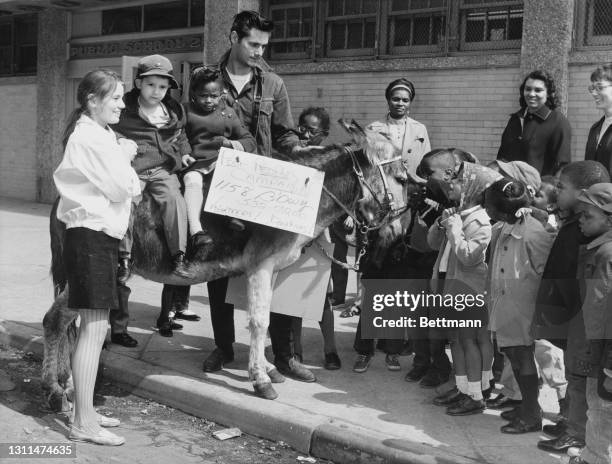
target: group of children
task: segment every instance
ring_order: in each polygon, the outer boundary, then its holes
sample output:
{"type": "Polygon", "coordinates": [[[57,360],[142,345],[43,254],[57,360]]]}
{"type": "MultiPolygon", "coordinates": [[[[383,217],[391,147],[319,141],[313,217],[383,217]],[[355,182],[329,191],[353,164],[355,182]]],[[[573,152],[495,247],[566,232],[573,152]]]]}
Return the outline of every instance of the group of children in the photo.
{"type": "MultiPolygon", "coordinates": [[[[428,244],[439,251],[433,274],[433,288],[447,294],[470,293],[486,295],[488,323],[481,328],[454,328],[447,333],[451,348],[454,376],[433,403],[445,407],[448,415],[468,415],[482,412],[494,384],[492,368],[495,344],[504,355],[509,375],[502,376],[501,382],[510,387],[515,380],[520,391],[519,400],[506,403],[517,406],[500,414],[508,423],[500,428],[503,433],[518,434],[542,430],[542,412],[538,400],[540,375],[547,382],[551,376],[543,373],[546,369],[556,369],[558,375],[567,377],[567,392],[561,402],[561,422],[543,429],[555,438],[540,441],[537,446],[548,451],[584,450],[572,462],[604,463],[610,458],[612,415],[612,185],[606,167],[595,161],[581,161],[565,165],[555,177],[541,179],[537,170],[526,163],[496,161],[487,167],[466,162],[458,163],[448,179],[448,197],[456,206],[445,210],[429,229],[428,244]],[[565,367],[551,366],[552,359],[546,346],[562,347],[565,367]]],[[[435,166],[434,160],[426,155],[423,163],[435,166]]],[[[452,158],[451,153],[442,151],[435,156],[452,158]]]]}

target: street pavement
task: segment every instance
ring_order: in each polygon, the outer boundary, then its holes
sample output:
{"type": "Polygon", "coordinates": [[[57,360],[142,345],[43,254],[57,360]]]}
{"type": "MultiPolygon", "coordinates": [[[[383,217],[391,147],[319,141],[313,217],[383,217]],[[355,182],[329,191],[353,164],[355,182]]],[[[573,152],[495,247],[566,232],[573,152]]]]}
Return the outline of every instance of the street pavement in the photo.
{"type": "MultiPolygon", "coordinates": [[[[355,355],[352,347],[357,321],[355,317],[344,319],[335,316],[337,344],[343,365],[340,371],[326,371],[323,367],[322,338],[317,321],[304,321],[303,338],[304,362],[317,375],[317,383],[307,384],[288,379],[283,384],[274,384],[280,398],[271,402],[255,397],[247,375],[249,337],[245,311],[236,311],[236,360],[220,373],[208,374],[201,370],[202,362],[214,346],[205,284],[192,287],[191,309],[203,318],[198,322],[179,321],[185,326],[171,338],[161,337],[154,328],[159,309],[162,284],[146,281],[136,276],[128,282],[132,290],[130,305],[130,332],[140,343],[134,350],[111,344],[102,357],[104,375],[135,394],[268,439],[285,441],[299,451],[339,462],[488,463],[505,464],[558,462],[559,457],[538,450],[535,442],[548,436],[538,433],[515,436],[500,433],[499,428],[506,423],[499,416],[499,411],[487,410],[483,414],[463,417],[450,417],[432,403],[434,392],[403,380],[411,365],[411,356],[400,357],[401,372],[387,371],[383,354],[377,352],[367,373],[357,374],[351,370],[355,355]]],[[[26,351],[42,353],[41,321],[53,298],[52,283],[49,273],[50,258],[48,224],[50,206],[0,197],[0,342],[12,344],[26,351]]],[[[554,392],[544,385],[539,398],[547,420],[555,417],[558,407],[554,392]]],[[[349,296],[354,296],[355,278],[353,274],[349,279],[349,296]]],[[[272,351],[266,350],[269,360],[272,351]]]]}

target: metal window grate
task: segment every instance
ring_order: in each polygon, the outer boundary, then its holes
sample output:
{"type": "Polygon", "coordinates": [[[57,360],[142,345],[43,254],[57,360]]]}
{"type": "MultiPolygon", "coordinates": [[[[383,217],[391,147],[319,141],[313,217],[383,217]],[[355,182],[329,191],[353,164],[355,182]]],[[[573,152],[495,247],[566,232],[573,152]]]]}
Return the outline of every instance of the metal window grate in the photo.
{"type": "Polygon", "coordinates": [[[608,45],[612,44],[612,0],[590,0],[586,2],[586,21],[584,30],[585,36],[585,45],[608,45]]]}

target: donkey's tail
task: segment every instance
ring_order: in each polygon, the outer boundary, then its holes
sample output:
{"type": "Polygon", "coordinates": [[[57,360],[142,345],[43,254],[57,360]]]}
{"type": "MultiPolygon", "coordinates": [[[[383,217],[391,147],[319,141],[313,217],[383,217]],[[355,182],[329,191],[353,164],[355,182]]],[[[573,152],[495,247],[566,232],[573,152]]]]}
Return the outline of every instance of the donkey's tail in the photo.
{"type": "Polygon", "coordinates": [[[52,258],[51,271],[54,288],[54,296],[58,296],[65,288],[67,280],[63,258],[63,244],[65,232],[65,227],[64,223],[57,219],[57,212],[59,201],[59,197],[54,203],[51,211],[50,220],[50,241],[52,258]]]}

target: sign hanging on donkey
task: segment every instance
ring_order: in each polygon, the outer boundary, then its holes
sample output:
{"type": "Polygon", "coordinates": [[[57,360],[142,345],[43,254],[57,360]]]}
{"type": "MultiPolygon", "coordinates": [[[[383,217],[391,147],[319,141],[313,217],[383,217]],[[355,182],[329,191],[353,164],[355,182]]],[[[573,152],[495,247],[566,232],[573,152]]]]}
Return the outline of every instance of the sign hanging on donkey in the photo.
{"type": "Polygon", "coordinates": [[[324,173],[315,169],[292,163],[227,148],[221,148],[204,209],[207,212],[224,215],[313,237],[324,177],[324,173]]]}

